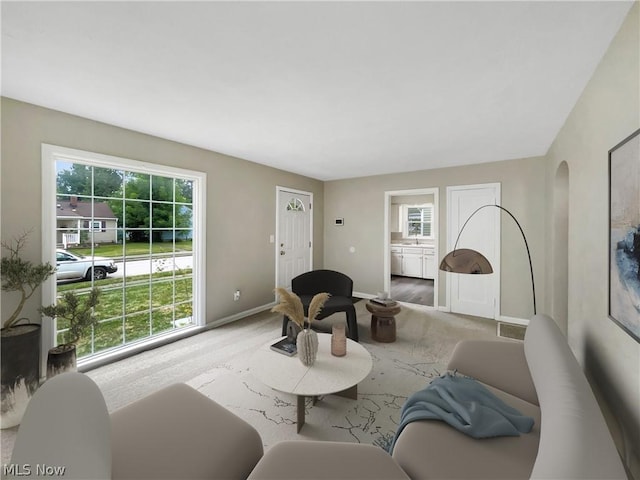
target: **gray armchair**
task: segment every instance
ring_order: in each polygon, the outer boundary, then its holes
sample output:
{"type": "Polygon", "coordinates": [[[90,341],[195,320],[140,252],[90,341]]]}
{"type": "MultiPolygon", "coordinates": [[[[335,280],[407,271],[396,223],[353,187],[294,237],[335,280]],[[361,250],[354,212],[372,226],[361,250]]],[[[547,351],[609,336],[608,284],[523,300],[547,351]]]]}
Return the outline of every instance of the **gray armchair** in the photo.
{"type": "MultiPolygon", "coordinates": [[[[355,308],[352,300],[353,282],[351,278],[344,274],[333,270],[314,270],[302,274],[292,279],[292,292],[299,296],[304,307],[305,316],[308,316],[309,303],[316,293],[327,292],[331,295],[315,320],[321,320],[337,312],[346,312],[347,336],[354,341],[358,341],[358,331],[355,308]]],[[[288,317],[283,316],[282,335],[287,335],[288,317]]]]}

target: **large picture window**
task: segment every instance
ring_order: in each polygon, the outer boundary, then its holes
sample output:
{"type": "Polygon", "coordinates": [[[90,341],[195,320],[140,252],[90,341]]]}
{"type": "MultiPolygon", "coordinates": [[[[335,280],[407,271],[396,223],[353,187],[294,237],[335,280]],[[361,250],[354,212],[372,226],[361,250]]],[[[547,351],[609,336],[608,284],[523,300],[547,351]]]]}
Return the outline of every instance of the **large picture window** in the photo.
{"type": "MultiPolygon", "coordinates": [[[[48,246],[51,257],[56,259],[57,269],[53,296],[57,299],[66,291],[73,290],[80,296],[87,295],[94,286],[100,288],[100,300],[95,309],[98,324],[80,339],[77,348],[79,363],[84,359],[203,324],[203,305],[201,297],[204,290],[203,258],[204,244],[203,213],[206,176],[202,173],[45,145],[43,151],[45,232],[49,232],[48,246]]],[[[64,321],[58,321],[51,330],[51,346],[58,345],[68,328],[64,321]]]]}

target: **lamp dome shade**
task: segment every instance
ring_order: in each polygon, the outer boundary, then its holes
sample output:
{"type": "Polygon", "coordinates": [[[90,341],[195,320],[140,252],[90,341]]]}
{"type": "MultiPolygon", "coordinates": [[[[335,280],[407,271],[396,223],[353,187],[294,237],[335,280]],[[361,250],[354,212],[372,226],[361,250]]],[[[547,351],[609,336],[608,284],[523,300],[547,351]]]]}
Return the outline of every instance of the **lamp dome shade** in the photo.
{"type": "Polygon", "coordinates": [[[469,274],[489,274],[493,273],[492,266],[486,257],[477,251],[470,249],[457,249],[447,254],[442,260],[440,264],[439,269],[447,272],[469,274]]]}

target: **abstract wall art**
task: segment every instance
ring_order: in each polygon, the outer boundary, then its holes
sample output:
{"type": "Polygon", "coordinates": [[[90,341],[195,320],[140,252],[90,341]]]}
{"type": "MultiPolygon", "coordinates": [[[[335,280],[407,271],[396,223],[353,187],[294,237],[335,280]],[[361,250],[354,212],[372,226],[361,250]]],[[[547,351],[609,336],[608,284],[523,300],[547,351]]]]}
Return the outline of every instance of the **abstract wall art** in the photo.
{"type": "Polygon", "coordinates": [[[640,342],[640,128],[609,151],[609,317],[621,327],[638,342],[640,342]]]}

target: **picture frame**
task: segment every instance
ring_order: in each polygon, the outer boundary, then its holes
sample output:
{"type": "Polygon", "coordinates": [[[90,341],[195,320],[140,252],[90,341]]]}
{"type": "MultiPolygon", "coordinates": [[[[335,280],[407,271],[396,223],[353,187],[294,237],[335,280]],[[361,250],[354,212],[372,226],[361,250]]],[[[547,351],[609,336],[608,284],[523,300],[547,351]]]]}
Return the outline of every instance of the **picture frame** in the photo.
{"type": "Polygon", "coordinates": [[[611,149],[609,153],[609,265],[608,317],[640,344],[640,128],[611,149]]]}

